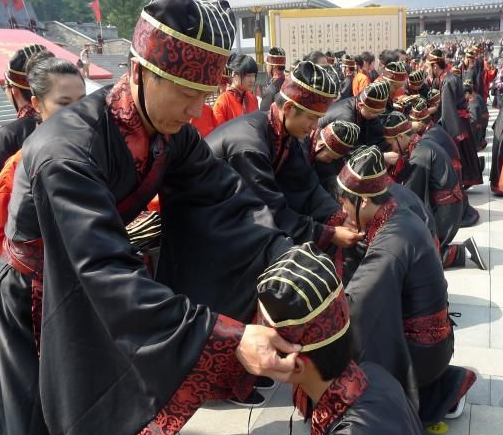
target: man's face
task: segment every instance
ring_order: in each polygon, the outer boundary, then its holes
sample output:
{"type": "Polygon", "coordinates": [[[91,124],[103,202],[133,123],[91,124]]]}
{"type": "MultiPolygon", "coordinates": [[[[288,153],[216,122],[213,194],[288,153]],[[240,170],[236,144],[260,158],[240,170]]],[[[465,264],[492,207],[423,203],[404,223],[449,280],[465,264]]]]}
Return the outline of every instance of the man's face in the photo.
{"type": "MultiPolygon", "coordinates": [[[[193,118],[199,118],[202,113],[202,108],[207,97],[210,93],[197,90],[180,85],[166,79],[160,78],[150,71],[144,68],[143,75],[145,102],[146,109],[155,129],[162,134],[172,134],[176,133],[193,118]]],[[[136,105],[139,109],[138,90],[137,85],[139,81],[139,65],[134,61],[132,68],[132,81],[137,86],[132,86],[133,97],[136,105]]]]}
{"type": "Polygon", "coordinates": [[[378,118],[382,111],[378,110],[375,110],[371,109],[364,104],[360,102],[356,103],[360,113],[360,114],[364,119],[368,120],[372,120],[378,118]]]}
{"type": "Polygon", "coordinates": [[[397,137],[393,138],[387,140],[391,147],[393,151],[401,155],[407,154],[408,147],[412,137],[413,133],[414,132],[400,133],[397,137]]]}
{"type": "Polygon", "coordinates": [[[285,124],[287,129],[291,136],[296,138],[301,139],[308,135],[318,127],[318,123],[319,117],[315,115],[297,108],[290,102],[286,102],[283,108],[283,111],[285,119],[285,124]]]}
{"type": "Polygon", "coordinates": [[[352,204],[350,200],[344,197],[340,196],[339,201],[342,206],[343,210],[348,216],[348,217],[352,222],[356,222],[356,205],[352,204]]]}
{"type": "Polygon", "coordinates": [[[412,121],[412,130],[416,133],[420,135],[422,135],[423,134],[425,129],[426,129],[426,125],[423,122],[419,121],[412,121]]]}

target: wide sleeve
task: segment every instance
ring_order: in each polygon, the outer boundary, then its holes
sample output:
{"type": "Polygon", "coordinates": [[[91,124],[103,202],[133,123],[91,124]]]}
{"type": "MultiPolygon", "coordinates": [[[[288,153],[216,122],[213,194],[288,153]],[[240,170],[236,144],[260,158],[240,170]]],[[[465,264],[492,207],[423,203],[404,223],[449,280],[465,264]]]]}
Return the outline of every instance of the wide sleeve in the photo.
{"type": "MultiPolygon", "coordinates": [[[[41,387],[44,412],[49,429],[55,433],[63,433],[65,427],[72,427],[72,433],[103,433],[105,418],[132,433],[139,423],[147,423],[171,396],[196,364],[205,348],[213,346],[208,340],[220,316],[201,305],[194,305],[185,295],[175,295],[171,289],[152,280],[141,260],[134,255],[121,219],[103,173],[92,161],[82,161],[67,158],[40,164],[32,178],[32,191],[44,244],[44,321],[42,327],[41,366],[41,387]],[[65,407],[59,402],[64,396],[65,407]],[[106,418],[100,409],[109,414],[106,418]]],[[[243,331],[243,325],[232,320],[231,348],[236,349],[243,331]]],[[[234,351],[221,356],[219,370],[224,370],[227,364],[235,365],[234,351]]]]}
{"type": "Polygon", "coordinates": [[[455,86],[453,82],[446,80],[444,80],[441,91],[441,124],[454,139],[461,134],[461,127],[457,108],[456,104],[457,98],[455,86]]]}
{"type": "Polygon", "coordinates": [[[418,196],[425,205],[429,203],[429,178],[431,163],[431,157],[427,156],[425,152],[416,148],[411,154],[411,156],[408,162],[408,176],[403,185],[408,188],[418,196]]]}
{"type": "MultiPolygon", "coordinates": [[[[335,230],[318,222],[315,221],[311,215],[297,213],[297,212],[290,208],[287,200],[277,183],[274,171],[271,165],[269,157],[262,153],[250,150],[245,150],[234,154],[229,158],[229,163],[234,169],[238,171],[255,193],[268,207],[271,211],[277,226],[288,234],[297,245],[309,241],[322,242],[326,245],[326,239],[333,235],[335,230]]],[[[325,249],[328,245],[319,247],[325,249]]],[[[317,201],[313,198],[313,204],[317,201]]]]}
{"type": "Polygon", "coordinates": [[[414,372],[403,329],[402,318],[402,287],[404,282],[406,269],[401,260],[384,247],[375,247],[371,246],[346,288],[346,293],[350,309],[351,325],[354,340],[355,350],[361,361],[368,361],[377,363],[382,366],[400,382],[409,398],[417,398],[417,392],[414,377],[414,372]]]}
{"type": "Polygon", "coordinates": [[[270,84],[266,89],[264,92],[260,105],[260,110],[263,111],[268,111],[274,100],[276,94],[274,85],[270,84]]]}

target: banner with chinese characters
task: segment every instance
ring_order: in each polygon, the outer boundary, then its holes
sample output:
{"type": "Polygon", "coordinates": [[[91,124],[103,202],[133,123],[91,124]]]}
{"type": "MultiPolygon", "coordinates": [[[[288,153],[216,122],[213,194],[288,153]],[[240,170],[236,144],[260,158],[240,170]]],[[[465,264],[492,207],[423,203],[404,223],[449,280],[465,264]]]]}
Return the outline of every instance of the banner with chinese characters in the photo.
{"type": "Polygon", "coordinates": [[[319,50],[323,52],[344,50],[353,56],[368,50],[377,56],[383,49],[390,49],[405,48],[406,38],[406,7],[370,7],[368,8],[353,8],[278,10],[271,10],[269,14],[271,46],[279,46],[284,48],[287,53],[287,66],[312,51],[319,50]]]}

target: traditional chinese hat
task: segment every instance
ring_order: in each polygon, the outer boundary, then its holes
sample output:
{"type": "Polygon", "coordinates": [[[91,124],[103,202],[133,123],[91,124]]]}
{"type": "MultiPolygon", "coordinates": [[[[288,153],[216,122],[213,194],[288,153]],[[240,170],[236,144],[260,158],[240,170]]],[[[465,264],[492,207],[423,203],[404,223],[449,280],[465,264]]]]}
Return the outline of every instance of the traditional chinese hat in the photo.
{"type": "Polygon", "coordinates": [[[395,62],[390,62],[386,65],[382,75],[386,79],[394,82],[403,83],[407,79],[408,73],[407,74],[405,63],[401,61],[395,62]]]}
{"type": "Polygon", "coordinates": [[[431,64],[432,64],[439,63],[437,62],[444,60],[445,62],[445,57],[443,52],[439,49],[434,49],[428,54],[427,58],[427,62],[431,64]]]}
{"type": "Polygon", "coordinates": [[[353,123],[340,120],[336,120],[336,121],[327,125],[320,133],[320,137],[327,149],[337,158],[343,157],[344,156],[353,150],[360,133],[360,127],[353,123]]]}
{"type": "Polygon", "coordinates": [[[342,58],[342,66],[350,69],[355,70],[356,68],[356,64],[355,60],[351,55],[345,54],[342,58]]]}
{"type": "Polygon", "coordinates": [[[216,92],[235,38],[235,26],[234,17],[227,1],[179,0],[154,0],[145,6],[137,23],[132,40],[131,51],[143,66],[161,77],[172,81],[180,85],[206,92],[216,92]]]}
{"type": "Polygon", "coordinates": [[[232,71],[227,64],[224,69],[224,71],[220,81],[220,84],[231,84],[232,80],[232,71]]]}
{"type": "Polygon", "coordinates": [[[430,117],[430,114],[428,110],[428,106],[427,102],[424,98],[420,97],[415,99],[412,105],[412,109],[409,116],[412,121],[421,121],[430,117]]]}
{"type": "Polygon", "coordinates": [[[334,82],[323,68],[309,61],[302,61],[294,69],[282,85],[280,93],[282,97],[291,102],[297,107],[301,109],[317,116],[323,116],[330,105],[336,96],[337,90],[334,82]]]}
{"type": "Polygon", "coordinates": [[[451,72],[455,75],[459,77],[461,77],[461,69],[459,65],[456,65],[451,68],[451,72]]]}
{"type": "Polygon", "coordinates": [[[411,87],[414,88],[419,89],[423,85],[426,78],[426,73],[422,70],[415,70],[409,74],[408,81],[411,87]]]}
{"type": "Polygon", "coordinates": [[[476,60],[478,53],[476,49],[474,49],[472,48],[465,52],[465,58],[469,59],[470,60],[476,60]]]}
{"type": "Polygon", "coordinates": [[[24,47],[16,52],[9,61],[4,74],[5,76],[6,84],[25,90],[30,90],[30,87],[27,78],[26,68],[28,61],[33,55],[42,51],[47,50],[45,46],[37,44],[24,47]]]}
{"type": "Polygon", "coordinates": [[[374,197],[383,194],[387,191],[387,172],[383,154],[377,146],[363,146],[353,153],[350,158],[337,177],[337,182],[340,187],[347,192],[362,198],[374,197]]]}
{"type": "Polygon", "coordinates": [[[280,47],[271,47],[266,57],[266,63],[272,66],[286,66],[286,54],[284,49],[280,47]]]}
{"type": "Polygon", "coordinates": [[[441,98],[441,94],[439,90],[434,88],[432,88],[428,93],[427,97],[428,103],[429,107],[430,106],[439,102],[440,102],[441,98]]]}
{"type": "Polygon", "coordinates": [[[382,112],[386,107],[387,101],[389,97],[390,89],[389,83],[384,80],[382,81],[372,83],[362,90],[358,97],[359,101],[372,110],[376,112],[382,112]]]}
{"type": "Polygon", "coordinates": [[[397,111],[392,111],[387,117],[383,124],[383,137],[387,139],[395,138],[400,134],[410,132],[412,129],[412,124],[408,117],[402,113],[397,111]]]}
{"type": "Polygon", "coordinates": [[[327,51],[325,54],[327,61],[329,65],[334,65],[335,63],[335,57],[336,59],[335,53],[331,51],[327,51]]]}
{"type": "Polygon", "coordinates": [[[469,92],[469,93],[473,92],[473,80],[471,79],[467,79],[463,81],[463,87],[465,92],[469,92]]]}
{"type": "Polygon", "coordinates": [[[282,337],[290,342],[302,345],[302,352],[308,352],[327,346],[343,336],[348,330],[350,325],[349,308],[342,284],[336,273],[334,265],[331,259],[320,251],[312,241],[300,246],[296,246],[285,253],[258,278],[259,318],[265,325],[275,328],[282,337]]]}

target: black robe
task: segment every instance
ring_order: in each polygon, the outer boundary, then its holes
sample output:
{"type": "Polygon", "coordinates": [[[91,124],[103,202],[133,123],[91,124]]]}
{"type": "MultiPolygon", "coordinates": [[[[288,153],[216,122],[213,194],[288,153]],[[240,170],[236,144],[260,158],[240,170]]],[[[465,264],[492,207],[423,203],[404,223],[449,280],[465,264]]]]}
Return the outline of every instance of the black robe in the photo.
{"type": "Polygon", "coordinates": [[[36,118],[30,117],[25,117],[16,120],[4,126],[0,127],[0,170],[4,166],[7,159],[13,155],[19,150],[26,139],[34,130],[37,124],[36,118]]]}
{"type": "MultiPolygon", "coordinates": [[[[462,183],[462,165],[458,148],[451,137],[440,124],[436,124],[432,126],[422,135],[423,139],[432,141],[439,145],[443,149],[444,149],[451,159],[452,165],[458,177],[459,182],[462,183]]],[[[463,190],[463,217],[459,227],[469,227],[474,225],[479,221],[480,216],[477,210],[469,204],[469,200],[465,190],[463,190]]]]}
{"type": "Polygon", "coordinates": [[[323,128],[327,125],[337,120],[342,120],[357,124],[360,128],[360,134],[357,141],[357,145],[377,145],[383,152],[389,150],[389,146],[383,136],[383,128],[381,122],[377,119],[367,120],[360,116],[356,108],[356,97],[350,97],[336,102],[330,107],[326,113],[326,115],[319,120],[319,127],[323,128]]]}
{"type": "Polygon", "coordinates": [[[468,108],[470,115],[470,123],[472,132],[477,150],[480,151],[484,149],[487,145],[485,138],[489,119],[489,114],[487,106],[480,94],[473,93],[468,103],[468,108]]]}
{"type": "MultiPolygon", "coordinates": [[[[51,433],[132,435],[139,432],[160,412],[198,361],[201,351],[209,346],[223,313],[245,322],[251,321],[256,309],[256,276],[291,245],[274,226],[270,213],[227,165],[215,158],[194,127],[186,126],[169,138],[168,151],[159,190],[163,225],[158,284],[150,278],[142,261],[131,248],[123,220],[116,207],[138,187],[134,160],[118,128],[111,119],[104,99],[109,89],[102,89],[57,114],[43,124],[24,146],[24,158],[16,173],[6,237],[21,242],[42,236],[44,241],[44,277],[42,340],[40,359],[40,394],[45,420],[51,433]]],[[[16,290],[15,275],[4,265],[2,284],[2,317],[14,322],[32,323],[26,316],[26,300],[4,297],[4,288],[16,290]]],[[[16,358],[17,349],[12,345],[9,364],[0,370],[23,370],[23,360],[16,358]]],[[[236,321],[228,321],[231,343],[236,321]]]]}
{"type": "Polygon", "coordinates": [[[492,160],[490,176],[490,186],[492,191],[498,195],[503,195],[503,106],[499,111],[498,115],[492,127],[494,132],[492,151],[492,160]]]}
{"type": "Polygon", "coordinates": [[[470,126],[469,117],[461,79],[451,73],[447,73],[441,82],[440,90],[441,94],[441,103],[440,108],[441,114],[440,123],[454,140],[458,146],[462,164],[462,179],[463,186],[469,186],[477,184],[482,184],[482,174],[473,137],[470,126]]]}
{"type": "Polygon", "coordinates": [[[272,78],[268,85],[263,92],[262,99],[260,105],[260,110],[264,111],[268,111],[271,105],[274,101],[276,94],[280,92],[281,87],[285,80],[285,76],[277,78],[272,78]]]}
{"type": "Polygon", "coordinates": [[[329,247],[323,242],[330,229],[324,224],[337,213],[341,212],[340,205],[321,186],[314,170],[308,161],[304,144],[291,137],[288,155],[279,169],[275,172],[274,163],[276,156],[275,138],[266,112],[256,111],[250,114],[235,119],[221,126],[210,134],[206,139],[215,156],[228,162],[243,178],[245,182],[268,207],[271,211],[277,226],[288,234],[296,244],[311,241],[317,242],[323,250],[329,247]]]}
{"type": "MultiPolygon", "coordinates": [[[[327,425],[321,425],[320,429],[325,429],[322,433],[326,435],[422,435],[423,431],[421,423],[416,412],[405,395],[401,386],[390,374],[379,365],[369,362],[363,362],[359,366],[366,379],[366,386],[363,392],[354,400],[343,414],[327,425]]],[[[327,391],[322,398],[322,405],[325,411],[335,413],[347,405],[348,395],[354,392],[360,380],[354,376],[353,388],[348,388],[344,391],[337,384],[332,384],[336,391],[327,391]]]]}
{"type": "Polygon", "coordinates": [[[398,206],[396,211],[384,222],[371,242],[364,258],[346,288],[350,310],[355,347],[360,360],[374,362],[381,365],[401,383],[407,395],[417,410],[419,406],[419,387],[430,384],[444,372],[447,367],[453,351],[453,339],[452,328],[448,335],[430,344],[419,344],[405,335],[405,322],[412,320],[422,322],[426,330],[435,324],[430,324],[429,317],[447,308],[447,286],[438,253],[432,238],[423,222],[409,210],[398,206]]]}
{"type": "Polygon", "coordinates": [[[340,99],[345,99],[354,96],[352,86],[353,86],[353,82],[355,75],[353,74],[345,77],[341,84],[340,99]]]}
{"type": "Polygon", "coordinates": [[[422,138],[414,147],[405,170],[400,175],[398,181],[402,181],[404,185],[413,191],[424,203],[434,216],[445,268],[455,265],[464,266],[464,250],[450,244],[457,233],[463,216],[464,207],[462,190],[459,185],[459,181],[448,154],[436,143],[429,139],[422,138]],[[445,202],[438,200],[439,196],[451,198],[445,202]]]}

